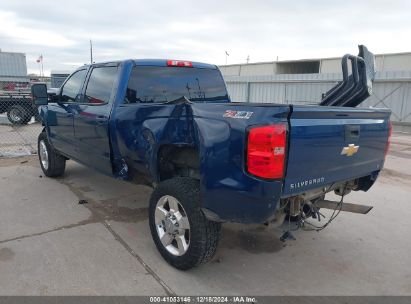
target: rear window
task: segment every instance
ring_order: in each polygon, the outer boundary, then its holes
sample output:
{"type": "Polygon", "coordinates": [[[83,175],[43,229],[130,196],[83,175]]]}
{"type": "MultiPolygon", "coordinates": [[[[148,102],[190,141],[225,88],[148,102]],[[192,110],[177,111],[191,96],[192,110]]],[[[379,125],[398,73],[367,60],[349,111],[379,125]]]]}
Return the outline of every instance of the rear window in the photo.
{"type": "Polygon", "coordinates": [[[124,103],[128,104],[137,103],[163,103],[176,101],[184,97],[188,98],[191,102],[222,102],[229,101],[228,96],[223,79],[218,70],[194,68],[168,67],[137,66],[133,68],[129,81],[124,103]]]}

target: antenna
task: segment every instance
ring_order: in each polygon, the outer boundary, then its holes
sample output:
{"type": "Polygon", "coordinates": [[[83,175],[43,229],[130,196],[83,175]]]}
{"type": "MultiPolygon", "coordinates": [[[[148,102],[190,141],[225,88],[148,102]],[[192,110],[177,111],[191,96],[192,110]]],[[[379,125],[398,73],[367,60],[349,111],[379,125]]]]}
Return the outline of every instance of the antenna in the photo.
{"type": "Polygon", "coordinates": [[[90,62],[92,65],[93,61],[93,52],[92,41],[90,38],[90,62]]]}

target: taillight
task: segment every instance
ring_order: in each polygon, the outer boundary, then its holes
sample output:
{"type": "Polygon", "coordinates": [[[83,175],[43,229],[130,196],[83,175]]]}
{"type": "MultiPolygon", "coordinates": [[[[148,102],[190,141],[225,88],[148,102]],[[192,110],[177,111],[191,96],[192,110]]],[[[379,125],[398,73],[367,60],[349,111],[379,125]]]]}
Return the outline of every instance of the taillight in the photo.
{"type": "Polygon", "coordinates": [[[386,147],[384,155],[384,157],[386,157],[388,153],[390,147],[392,131],[392,124],[390,120],[388,123],[388,135],[386,147]]]}
{"type": "Polygon", "coordinates": [[[284,176],[286,148],[286,133],[287,129],[286,124],[278,124],[273,125],[254,127],[249,130],[247,146],[247,158],[246,162],[247,170],[250,174],[263,178],[272,179],[282,178],[284,176]]]}
{"type": "Polygon", "coordinates": [[[167,60],[167,66],[180,67],[193,67],[192,62],[188,61],[169,60],[167,60]]]}

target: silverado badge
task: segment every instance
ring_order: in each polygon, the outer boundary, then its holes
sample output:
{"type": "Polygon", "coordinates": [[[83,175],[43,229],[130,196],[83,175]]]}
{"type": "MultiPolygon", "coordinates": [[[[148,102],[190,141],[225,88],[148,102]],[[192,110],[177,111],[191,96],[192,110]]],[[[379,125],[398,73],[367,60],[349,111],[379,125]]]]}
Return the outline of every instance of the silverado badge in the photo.
{"type": "Polygon", "coordinates": [[[345,155],[349,157],[358,152],[359,148],[359,146],[355,146],[354,144],[350,144],[346,147],[343,147],[342,152],[341,150],[341,155],[345,155]]]}

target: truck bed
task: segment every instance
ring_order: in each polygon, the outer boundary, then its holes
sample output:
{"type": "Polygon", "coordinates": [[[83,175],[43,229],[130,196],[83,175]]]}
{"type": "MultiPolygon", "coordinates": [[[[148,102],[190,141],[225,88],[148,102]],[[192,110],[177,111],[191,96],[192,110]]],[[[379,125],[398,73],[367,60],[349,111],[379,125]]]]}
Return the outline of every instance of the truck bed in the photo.
{"type": "Polygon", "coordinates": [[[193,112],[194,120],[202,139],[200,156],[203,162],[201,168],[204,202],[207,208],[218,214],[226,215],[224,219],[243,222],[262,222],[269,214],[274,212],[277,204],[281,198],[298,195],[310,190],[330,187],[337,182],[342,182],[370,176],[375,179],[383,165],[389,130],[389,121],[390,111],[386,109],[366,109],[339,107],[309,106],[298,106],[278,104],[231,103],[210,105],[194,104],[190,106],[193,112]],[[287,124],[287,139],[285,173],[283,178],[273,179],[259,178],[248,172],[246,163],[247,135],[250,129],[257,126],[272,125],[280,123],[287,124]],[[221,200],[222,194],[227,198],[222,204],[221,200]],[[347,154],[342,152],[348,150],[347,154]]]}

